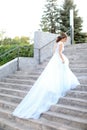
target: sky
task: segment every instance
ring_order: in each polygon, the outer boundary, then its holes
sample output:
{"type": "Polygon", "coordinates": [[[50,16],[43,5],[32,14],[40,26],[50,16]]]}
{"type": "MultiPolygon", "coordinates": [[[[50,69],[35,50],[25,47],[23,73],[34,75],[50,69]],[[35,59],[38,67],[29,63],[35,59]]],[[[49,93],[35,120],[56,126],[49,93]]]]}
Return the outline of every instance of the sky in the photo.
{"type": "MultiPolygon", "coordinates": [[[[41,17],[43,13],[44,6],[46,2],[46,0],[0,0],[0,31],[5,31],[5,35],[9,37],[22,36],[27,36],[32,37],[32,36],[36,30],[37,31],[40,27],[39,26],[41,18],[41,17]]],[[[83,23],[83,31],[86,32],[87,32],[87,16],[85,12],[86,12],[86,8],[87,8],[86,4],[86,0],[74,0],[74,2],[77,6],[77,8],[79,11],[79,16],[83,18],[84,22],[83,23]]],[[[63,2],[61,1],[63,0],[58,0],[59,3],[63,2]]]]}

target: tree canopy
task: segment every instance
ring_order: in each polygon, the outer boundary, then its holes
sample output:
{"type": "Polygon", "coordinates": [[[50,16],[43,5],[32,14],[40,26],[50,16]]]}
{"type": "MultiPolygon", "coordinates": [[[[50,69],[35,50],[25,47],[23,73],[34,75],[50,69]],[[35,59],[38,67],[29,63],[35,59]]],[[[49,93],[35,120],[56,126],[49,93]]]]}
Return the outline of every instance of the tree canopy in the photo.
{"type": "Polygon", "coordinates": [[[43,31],[47,31],[53,33],[57,33],[58,32],[59,22],[58,23],[59,19],[59,11],[57,3],[57,0],[47,0],[46,2],[45,9],[42,16],[41,23],[40,25],[43,31]]]}
{"type": "Polygon", "coordinates": [[[70,28],[70,10],[73,9],[74,15],[74,37],[75,42],[85,42],[85,35],[83,35],[82,30],[82,25],[83,21],[81,17],[79,16],[78,15],[78,10],[76,9],[76,5],[75,5],[73,0],[64,0],[60,8],[59,4],[58,6],[58,1],[56,0],[47,0],[46,2],[45,9],[42,16],[41,23],[41,27],[42,31],[47,31],[52,33],[65,32],[69,30],[70,28]]]}

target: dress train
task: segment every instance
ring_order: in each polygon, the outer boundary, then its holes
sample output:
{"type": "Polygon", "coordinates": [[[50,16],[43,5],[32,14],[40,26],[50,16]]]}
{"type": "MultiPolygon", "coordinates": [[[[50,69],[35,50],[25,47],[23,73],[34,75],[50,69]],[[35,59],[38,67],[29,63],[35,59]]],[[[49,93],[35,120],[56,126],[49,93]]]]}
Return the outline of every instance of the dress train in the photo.
{"type": "Polygon", "coordinates": [[[80,84],[78,80],[74,74],[72,72],[69,67],[69,62],[66,56],[63,53],[64,61],[65,59],[65,64],[62,63],[58,51],[58,46],[54,54],[50,60],[48,64],[33,86],[31,89],[24,98],[14,111],[13,114],[13,115],[18,117],[21,118],[29,119],[30,118],[38,119],[42,113],[49,110],[50,106],[57,103],[60,97],[64,96],[68,90],[69,91],[70,89],[74,89],[77,85],[81,85],[80,84]]]}

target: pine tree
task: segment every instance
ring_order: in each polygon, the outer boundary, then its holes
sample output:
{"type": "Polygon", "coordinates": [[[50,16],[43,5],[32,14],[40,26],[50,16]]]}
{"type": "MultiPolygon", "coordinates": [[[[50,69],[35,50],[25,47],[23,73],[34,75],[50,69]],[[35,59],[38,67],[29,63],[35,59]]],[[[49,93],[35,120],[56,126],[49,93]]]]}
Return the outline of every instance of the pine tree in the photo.
{"type": "Polygon", "coordinates": [[[85,36],[83,36],[81,32],[82,30],[82,22],[83,24],[82,18],[78,16],[78,10],[76,10],[76,6],[73,1],[74,0],[64,0],[64,2],[61,9],[60,10],[60,30],[63,32],[67,32],[65,31],[69,30],[70,26],[70,9],[73,9],[74,13],[74,39],[77,43],[78,40],[80,42],[85,40],[85,36]]]}
{"type": "Polygon", "coordinates": [[[47,0],[46,2],[45,9],[42,16],[41,23],[40,25],[42,30],[45,31],[47,31],[53,33],[57,33],[59,29],[58,26],[59,28],[59,21],[58,23],[59,17],[59,12],[57,2],[57,0],[47,0]]]}

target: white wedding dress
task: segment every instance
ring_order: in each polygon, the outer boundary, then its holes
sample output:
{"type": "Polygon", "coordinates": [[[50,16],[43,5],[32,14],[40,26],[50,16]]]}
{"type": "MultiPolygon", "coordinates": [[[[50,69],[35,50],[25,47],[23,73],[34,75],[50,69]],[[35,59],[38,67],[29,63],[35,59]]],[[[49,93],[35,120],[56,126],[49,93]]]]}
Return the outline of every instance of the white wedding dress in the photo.
{"type": "MultiPolygon", "coordinates": [[[[17,107],[12,114],[15,116],[20,117],[18,118],[23,118],[27,119],[31,118],[38,119],[40,116],[40,114],[48,110],[49,110],[50,106],[57,103],[60,97],[64,96],[68,90],[75,88],[76,86],[80,84],[76,77],[72,72],[69,67],[69,62],[65,55],[63,53],[64,60],[65,58],[65,63],[62,63],[62,61],[59,55],[59,44],[61,44],[65,45],[61,42],[60,41],[57,45],[57,47],[54,54],[50,60],[46,67],[33,86],[32,87],[31,89],[21,102],[17,107]]],[[[64,51],[64,48],[63,49],[64,51]]]]}

